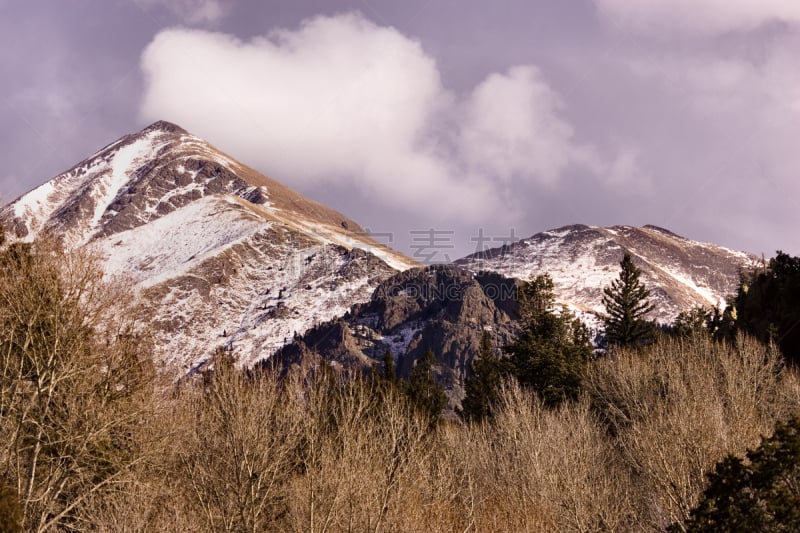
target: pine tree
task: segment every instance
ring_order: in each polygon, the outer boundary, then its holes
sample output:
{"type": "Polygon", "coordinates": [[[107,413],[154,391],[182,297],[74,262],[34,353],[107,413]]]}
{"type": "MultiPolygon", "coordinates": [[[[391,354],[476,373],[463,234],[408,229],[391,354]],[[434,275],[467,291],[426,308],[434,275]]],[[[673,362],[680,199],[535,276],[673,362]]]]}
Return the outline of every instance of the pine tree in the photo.
{"type": "Polygon", "coordinates": [[[606,309],[605,324],[605,335],[609,345],[620,346],[626,346],[640,344],[653,337],[653,326],[643,318],[655,307],[648,302],[650,292],[640,281],[641,270],[633,264],[630,254],[626,253],[620,263],[621,269],[618,279],[613,281],[610,287],[605,287],[602,301],[606,309]]]}
{"type": "Polygon", "coordinates": [[[723,311],[718,306],[713,309],[708,322],[708,329],[710,333],[715,340],[724,340],[730,342],[735,341],[737,331],[736,326],[736,307],[728,305],[723,311]]]}
{"type": "Polygon", "coordinates": [[[712,321],[714,317],[713,310],[708,309],[701,306],[697,306],[687,311],[683,311],[679,313],[671,325],[666,329],[666,333],[678,337],[690,337],[694,335],[704,335],[711,334],[713,326],[712,321]]]}
{"type": "Polygon", "coordinates": [[[478,421],[492,417],[494,409],[499,399],[503,372],[502,363],[495,354],[491,341],[491,337],[488,331],[484,331],[481,341],[479,353],[473,360],[470,366],[470,372],[465,382],[465,396],[462,402],[462,409],[459,414],[466,420],[471,421],[478,421]]]}
{"type": "Polygon", "coordinates": [[[390,395],[398,392],[402,392],[405,382],[397,376],[397,371],[393,355],[389,349],[384,354],[380,367],[377,363],[373,364],[370,380],[371,384],[381,400],[383,400],[390,395]]]}
{"type": "Polygon", "coordinates": [[[671,525],[669,531],[711,532],[722,531],[740,531],[783,532],[800,530],[800,436],[800,419],[794,418],[785,423],[778,423],[772,436],[763,440],[759,447],[747,453],[747,460],[730,455],[717,465],[714,472],[708,476],[709,483],[700,501],[683,528],[678,524],[671,525]]]}
{"type": "Polygon", "coordinates": [[[383,357],[383,363],[380,374],[380,377],[382,381],[393,386],[397,386],[398,379],[393,355],[388,348],[383,357]]]}
{"type": "Polygon", "coordinates": [[[556,405],[567,399],[576,398],[579,392],[582,372],[593,352],[588,328],[565,307],[558,313],[554,312],[555,302],[552,279],[545,273],[520,287],[517,292],[523,330],[519,337],[503,350],[510,355],[512,373],[522,385],[528,386],[535,390],[548,405],[556,405]]]}
{"type": "Polygon", "coordinates": [[[743,330],[764,342],[775,342],[788,360],[795,363],[800,362],[800,295],[800,257],[793,257],[778,250],[776,256],[761,268],[742,276],[740,287],[729,312],[735,320],[736,329],[743,330]]]}
{"type": "Polygon", "coordinates": [[[406,393],[412,404],[429,419],[431,427],[437,423],[447,402],[447,398],[442,386],[436,383],[433,372],[433,366],[436,360],[432,350],[428,349],[423,357],[417,360],[411,372],[409,381],[406,389],[406,393]]]}

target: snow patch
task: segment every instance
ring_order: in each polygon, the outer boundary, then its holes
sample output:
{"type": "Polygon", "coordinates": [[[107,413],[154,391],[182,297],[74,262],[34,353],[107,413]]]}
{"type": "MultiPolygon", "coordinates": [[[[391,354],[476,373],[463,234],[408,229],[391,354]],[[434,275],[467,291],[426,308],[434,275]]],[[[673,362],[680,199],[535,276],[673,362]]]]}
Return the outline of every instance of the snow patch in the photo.
{"type": "Polygon", "coordinates": [[[156,148],[153,144],[153,139],[157,132],[151,132],[143,137],[116,150],[110,162],[110,172],[94,181],[92,195],[95,202],[95,208],[93,216],[90,222],[90,231],[96,229],[103,215],[120,191],[130,180],[138,165],[144,160],[154,156],[156,148]]]}
{"type": "Polygon", "coordinates": [[[559,238],[563,238],[570,234],[573,231],[570,229],[564,229],[560,230],[551,230],[543,232],[543,234],[552,237],[559,238]]]}
{"type": "Polygon", "coordinates": [[[399,271],[403,271],[418,265],[409,262],[406,258],[393,253],[389,248],[378,246],[365,238],[363,240],[357,233],[343,233],[332,230],[330,226],[318,223],[313,223],[306,221],[301,221],[301,225],[305,227],[307,231],[322,241],[326,243],[339,245],[349,249],[357,248],[370,253],[380,259],[394,269],[399,271]]]}
{"type": "Polygon", "coordinates": [[[680,283],[692,290],[707,302],[713,306],[719,305],[721,300],[725,301],[717,295],[710,289],[706,287],[697,285],[694,280],[672,269],[664,267],[659,267],[659,269],[680,283]]]}
{"type": "Polygon", "coordinates": [[[404,325],[388,334],[383,336],[380,340],[387,345],[396,360],[399,356],[407,353],[410,344],[419,332],[424,329],[425,324],[417,322],[413,322],[404,325]]]}
{"type": "Polygon", "coordinates": [[[268,228],[270,224],[238,209],[231,209],[225,197],[209,196],[200,199],[155,220],[148,224],[109,236],[98,244],[106,257],[105,271],[113,275],[127,276],[142,287],[149,287],[186,272],[206,258],[258,230],[268,228]]]}
{"type": "Polygon", "coordinates": [[[35,220],[41,220],[47,216],[52,210],[51,202],[50,198],[55,190],[54,183],[50,181],[38,187],[21,197],[14,205],[14,213],[17,218],[29,217],[35,220]]]}
{"type": "Polygon", "coordinates": [[[240,364],[248,365],[267,357],[292,340],[295,334],[302,334],[312,327],[342,315],[355,303],[368,301],[377,284],[366,275],[347,280],[343,280],[340,273],[349,260],[334,247],[323,245],[298,251],[277,267],[261,273],[262,278],[257,287],[259,295],[247,309],[227,345],[238,357],[240,364]]]}

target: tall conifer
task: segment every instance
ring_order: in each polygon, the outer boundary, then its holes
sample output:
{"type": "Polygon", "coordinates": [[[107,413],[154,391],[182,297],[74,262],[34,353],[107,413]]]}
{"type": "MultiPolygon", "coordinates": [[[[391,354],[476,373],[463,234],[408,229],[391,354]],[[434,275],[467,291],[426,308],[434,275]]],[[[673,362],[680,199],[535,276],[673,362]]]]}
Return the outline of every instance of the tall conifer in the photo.
{"type": "Polygon", "coordinates": [[[630,254],[626,253],[620,263],[621,268],[618,279],[614,280],[610,286],[605,288],[602,301],[606,309],[605,324],[605,333],[608,344],[614,346],[626,346],[644,343],[652,337],[653,329],[650,323],[643,318],[655,308],[649,301],[650,292],[640,281],[641,270],[634,265],[630,254]]]}
{"type": "Polygon", "coordinates": [[[479,354],[473,360],[470,366],[470,372],[465,382],[465,397],[462,403],[461,415],[465,420],[478,421],[491,416],[499,398],[502,379],[502,373],[501,362],[497,357],[492,346],[491,337],[488,331],[484,331],[481,341],[479,354]]]}

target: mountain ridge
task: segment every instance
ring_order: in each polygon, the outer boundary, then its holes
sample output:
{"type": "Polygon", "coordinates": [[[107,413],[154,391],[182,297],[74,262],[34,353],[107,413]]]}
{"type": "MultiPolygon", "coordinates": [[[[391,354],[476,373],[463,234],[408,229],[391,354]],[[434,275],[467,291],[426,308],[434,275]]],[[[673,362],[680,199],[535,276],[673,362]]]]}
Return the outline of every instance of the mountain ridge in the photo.
{"type": "Polygon", "coordinates": [[[321,331],[327,328],[345,345],[331,350],[364,367],[385,348],[398,351],[399,367],[407,371],[424,346],[436,350],[452,375],[446,379],[456,394],[485,327],[496,333],[498,342],[507,342],[515,331],[513,306],[492,296],[490,287],[506,287],[546,271],[554,280],[557,298],[597,331],[600,327],[602,290],[617,276],[621,256],[628,251],[643,271],[643,281],[651,288],[658,311],[652,318],[669,323],[678,312],[699,305],[721,305],[738,284],[738,271],[754,264],[753,256],[708,243],[700,243],[653,225],[604,227],[575,224],[541,232],[514,243],[470,255],[443,267],[427,267],[373,240],[357,223],[333,209],[309,199],[240,162],[175,124],[159,120],[137,133],[125,135],[73,167],[0,209],[0,218],[13,238],[30,241],[43,231],[59,236],[67,247],[91,246],[102,256],[106,274],[129,279],[146,305],[143,320],[152,328],[160,348],[159,358],[166,371],[182,373],[207,361],[216,348],[226,348],[245,366],[274,355],[297,361],[313,353],[321,331]],[[387,292],[399,286],[428,289],[441,285],[460,289],[439,299],[399,300],[387,292]],[[407,314],[416,307],[430,311],[424,319],[407,314]],[[374,325],[363,314],[387,315],[374,325]],[[358,332],[373,331],[366,341],[358,332]],[[305,332],[318,337],[304,342],[305,332]]]}
{"type": "Polygon", "coordinates": [[[471,254],[453,263],[471,270],[488,270],[523,279],[547,272],[553,278],[558,300],[582,315],[586,321],[599,325],[598,317],[602,314],[602,289],[610,285],[617,275],[620,261],[625,253],[629,253],[643,272],[642,279],[651,289],[654,302],[659,308],[651,317],[663,323],[670,323],[679,312],[695,306],[724,307],[727,297],[735,292],[741,271],[752,267],[757,260],[755,256],[713,244],[691,240],[659,226],[647,225],[640,227],[621,225],[605,227],[574,224],[541,232],[511,244],[471,254]]]}

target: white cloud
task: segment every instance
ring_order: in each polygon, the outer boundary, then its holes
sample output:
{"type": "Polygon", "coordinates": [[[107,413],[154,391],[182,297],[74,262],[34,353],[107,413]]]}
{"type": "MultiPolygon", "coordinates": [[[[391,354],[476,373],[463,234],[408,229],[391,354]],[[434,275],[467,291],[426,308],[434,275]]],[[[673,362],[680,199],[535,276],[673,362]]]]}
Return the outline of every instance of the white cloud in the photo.
{"type": "Polygon", "coordinates": [[[166,9],[183,22],[192,25],[213,26],[222,20],[227,13],[227,8],[218,0],[133,0],[143,9],[166,9]]]}
{"type": "Polygon", "coordinates": [[[688,32],[706,34],[722,33],[728,31],[747,31],[772,22],[781,22],[795,25],[800,24],[800,3],[796,0],[594,0],[600,11],[612,25],[643,32],[688,32]]]}
{"type": "Polygon", "coordinates": [[[280,180],[297,186],[345,182],[381,203],[418,212],[434,211],[445,217],[474,222],[498,210],[512,180],[521,179],[531,183],[555,185],[570,164],[581,164],[581,149],[572,143],[572,128],[561,116],[562,102],[535,67],[516,67],[503,74],[492,74],[469,94],[459,97],[444,87],[435,60],[416,42],[392,28],[379,26],[356,14],[306,19],[297,30],[280,30],[246,42],[222,33],[178,29],[161,31],[141,56],[147,86],[140,113],[146,120],[170,119],[280,180]],[[494,186],[499,177],[506,181],[503,191],[494,186]]]}
{"type": "Polygon", "coordinates": [[[512,67],[506,74],[493,74],[477,86],[466,101],[459,144],[469,167],[475,171],[508,179],[514,176],[521,176],[549,184],[555,183],[568,165],[574,160],[573,129],[559,114],[563,104],[559,96],[547,85],[538,69],[530,66],[512,67]]]}

